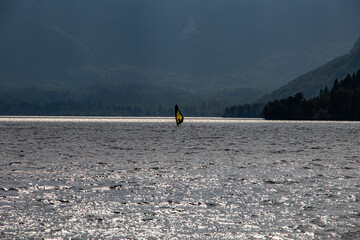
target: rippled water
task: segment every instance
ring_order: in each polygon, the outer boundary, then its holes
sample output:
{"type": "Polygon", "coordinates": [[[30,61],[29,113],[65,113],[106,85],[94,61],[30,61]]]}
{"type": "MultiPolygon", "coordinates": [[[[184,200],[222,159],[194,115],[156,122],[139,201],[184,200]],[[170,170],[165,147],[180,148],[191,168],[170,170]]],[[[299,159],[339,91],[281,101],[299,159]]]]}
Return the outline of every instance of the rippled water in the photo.
{"type": "Polygon", "coordinates": [[[17,118],[1,117],[0,125],[0,239],[63,239],[247,239],[355,239],[360,237],[360,122],[297,122],[187,118],[181,127],[177,127],[172,118],[17,118]]]}

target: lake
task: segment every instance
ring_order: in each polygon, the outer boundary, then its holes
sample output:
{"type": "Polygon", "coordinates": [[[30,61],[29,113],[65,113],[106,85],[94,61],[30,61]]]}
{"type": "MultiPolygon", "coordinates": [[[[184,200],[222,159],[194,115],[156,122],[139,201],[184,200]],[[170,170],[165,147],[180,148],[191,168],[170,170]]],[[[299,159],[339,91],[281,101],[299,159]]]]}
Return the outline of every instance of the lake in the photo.
{"type": "Polygon", "coordinates": [[[186,118],[181,126],[177,128],[174,118],[34,117],[0,117],[0,239],[228,239],[360,239],[360,122],[267,121],[256,119],[186,118]]]}

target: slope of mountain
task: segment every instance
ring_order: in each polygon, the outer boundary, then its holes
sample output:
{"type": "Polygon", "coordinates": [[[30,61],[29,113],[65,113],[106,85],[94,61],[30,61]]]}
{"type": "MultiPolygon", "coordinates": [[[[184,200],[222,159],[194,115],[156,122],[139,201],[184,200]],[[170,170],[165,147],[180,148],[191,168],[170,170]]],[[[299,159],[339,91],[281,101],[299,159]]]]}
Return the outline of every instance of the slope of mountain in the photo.
{"type": "Polygon", "coordinates": [[[302,92],[306,98],[314,97],[318,94],[320,90],[327,86],[331,88],[335,79],[339,79],[344,77],[349,73],[354,72],[360,68],[360,37],[356,42],[351,50],[348,54],[338,57],[320,67],[313,70],[291,81],[287,84],[257,100],[257,102],[266,102],[272,100],[284,98],[294,95],[299,92],[302,92]]]}

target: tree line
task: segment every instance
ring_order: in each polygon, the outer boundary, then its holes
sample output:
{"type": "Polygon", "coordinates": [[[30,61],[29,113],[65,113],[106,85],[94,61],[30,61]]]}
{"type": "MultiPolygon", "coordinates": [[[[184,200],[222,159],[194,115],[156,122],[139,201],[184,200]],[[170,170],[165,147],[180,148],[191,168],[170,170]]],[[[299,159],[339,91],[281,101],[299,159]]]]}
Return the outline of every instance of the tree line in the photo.
{"type": "Polygon", "coordinates": [[[336,79],[331,90],[326,87],[320,91],[319,95],[313,98],[306,100],[301,92],[287,98],[268,102],[262,110],[263,118],[271,120],[352,120],[356,121],[360,120],[360,69],[357,73],[349,74],[343,79],[341,80],[336,79]]]}
{"type": "Polygon", "coordinates": [[[255,104],[246,104],[235,106],[230,107],[226,107],[225,112],[223,115],[223,117],[232,117],[251,118],[257,118],[261,117],[261,112],[265,104],[259,103],[255,104]]]}
{"type": "Polygon", "coordinates": [[[65,88],[15,87],[8,87],[0,86],[0,115],[57,116],[164,116],[173,116],[174,112],[174,105],[178,103],[184,116],[221,116],[227,104],[226,100],[201,96],[178,89],[162,87],[146,84],[131,84],[121,85],[109,84],[101,85],[97,84],[84,87],[71,89],[65,88]]]}

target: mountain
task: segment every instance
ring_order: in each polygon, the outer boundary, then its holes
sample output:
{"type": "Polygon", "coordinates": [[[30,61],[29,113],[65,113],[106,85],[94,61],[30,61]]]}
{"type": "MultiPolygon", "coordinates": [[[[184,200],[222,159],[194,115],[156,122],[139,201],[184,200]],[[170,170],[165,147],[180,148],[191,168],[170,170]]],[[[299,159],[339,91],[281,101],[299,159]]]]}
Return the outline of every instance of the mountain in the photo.
{"type": "Polygon", "coordinates": [[[349,53],[345,55],[336,58],[320,67],[313,70],[296,78],[285,85],[264,96],[256,101],[261,102],[266,102],[272,100],[284,98],[294,95],[299,92],[302,92],[306,98],[317,96],[320,90],[326,86],[331,88],[335,79],[339,79],[344,77],[349,73],[354,72],[360,68],[360,37],[355,43],[353,47],[349,53]]]}
{"type": "Polygon", "coordinates": [[[275,89],[295,77],[314,68],[320,64],[348,51],[354,38],[360,34],[360,15],[360,2],[356,0],[305,0],[301,1],[235,0],[220,1],[208,0],[74,0],[70,1],[56,0],[49,1],[39,0],[1,0],[0,5],[0,88],[19,89],[9,91],[21,101],[27,101],[26,96],[22,97],[15,92],[35,88],[44,95],[41,101],[54,101],[48,98],[48,92],[57,91],[67,98],[81,100],[98,98],[95,101],[104,102],[99,95],[86,96],[73,94],[77,91],[85,92],[97,86],[103,86],[117,90],[119,95],[127,91],[140,91],[126,96],[133,99],[113,98],[112,102],[119,101],[118,105],[124,106],[135,102],[143,109],[148,105],[169,104],[187,102],[189,109],[204,109],[199,106],[214,104],[218,115],[221,106],[254,101],[265,93],[275,89]],[[168,96],[154,98],[153,91],[159,96],[168,96]],[[185,96],[187,100],[175,96],[185,96]],[[347,16],[337,18],[333,16],[347,16]]]}

